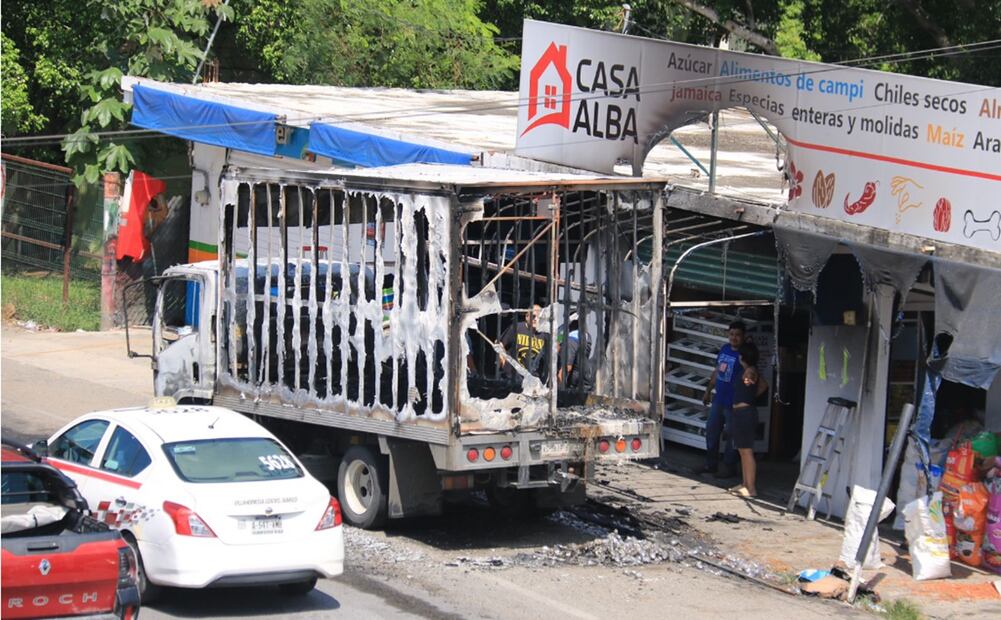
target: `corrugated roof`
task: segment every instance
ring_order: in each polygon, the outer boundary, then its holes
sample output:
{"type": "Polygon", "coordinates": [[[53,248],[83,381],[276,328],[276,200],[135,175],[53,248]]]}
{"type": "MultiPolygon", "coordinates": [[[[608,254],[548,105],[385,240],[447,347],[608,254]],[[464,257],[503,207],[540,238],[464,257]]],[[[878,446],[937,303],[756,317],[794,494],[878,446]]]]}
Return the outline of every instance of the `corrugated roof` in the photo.
{"type": "MultiPolygon", "coordinates": [[[[516,137],[518,93],[502,91],[414,90],[407,89],[229,83],[211,83],[184,87],[185,92],[196,96],[205,95],[238,101],[246,105],[287,114],[289,123],[304,126],[317,120],[333,123],[357,123],[386,132],[417,136],[427,143],[442,146],[457,145],[484,152],[513,152],[516,137]]],[[[784,202],[781,174],[776,167],[774,142],[745,110],[724,110],[720,116],[717,191],[721,195],[777,203],[784,202]]],[[[677,148],[667,141],[651,150],[644,168],[644,176],[667,178],[674,184],[701,189],[708,189],[708,177],[677,148]]],[[[708,169],[710,132],[705,124],[677,129],[673,135],[708,169]]]]}

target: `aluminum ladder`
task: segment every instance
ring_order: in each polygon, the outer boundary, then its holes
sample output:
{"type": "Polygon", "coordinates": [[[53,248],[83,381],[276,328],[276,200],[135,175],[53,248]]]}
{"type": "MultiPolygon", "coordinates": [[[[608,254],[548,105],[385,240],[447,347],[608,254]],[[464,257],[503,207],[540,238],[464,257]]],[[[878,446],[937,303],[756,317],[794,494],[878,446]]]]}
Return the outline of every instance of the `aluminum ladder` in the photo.
{"type": "Polygon", "coordinates": [[[835,479],[839,478],[845,438],[845,430],[852,418],[858,403],[837,397],[828,398],[828,404],[791,495],[787,507],[787,512],[792,512],[804,493],[811,496],[807,508],[807,520],[814,520],[820,500],[827,498],[827,519],[831,514],[831,494],[824,491],[832,466],[836,460],[835,479]]]}

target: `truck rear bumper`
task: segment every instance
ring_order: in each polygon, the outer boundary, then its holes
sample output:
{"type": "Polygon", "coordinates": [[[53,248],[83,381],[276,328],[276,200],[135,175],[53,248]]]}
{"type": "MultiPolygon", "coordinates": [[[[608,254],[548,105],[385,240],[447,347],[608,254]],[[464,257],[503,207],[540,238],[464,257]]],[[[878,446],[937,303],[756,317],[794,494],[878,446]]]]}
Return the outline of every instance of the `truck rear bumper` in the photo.
{"type": "Polygon", "coordinates": [[[585,424],[568,425],[557,433],[539,432],[520,432],[464,435],[448,446],[431,446],[436,466],[441,472],[472,473],[502,468],[528,467],[566,462],[581,462],[637,460],[658,458],[660,454],[660,425],[653,420],[640,418],[599,421],[585,424]]]}

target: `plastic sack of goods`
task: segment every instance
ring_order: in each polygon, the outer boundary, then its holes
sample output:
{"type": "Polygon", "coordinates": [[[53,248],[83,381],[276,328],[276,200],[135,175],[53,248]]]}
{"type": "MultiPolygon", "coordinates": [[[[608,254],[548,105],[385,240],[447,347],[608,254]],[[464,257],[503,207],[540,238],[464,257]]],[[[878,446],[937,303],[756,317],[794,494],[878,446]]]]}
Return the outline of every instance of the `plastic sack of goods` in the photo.
{"type": "MultiPolygon", "coordinates": [[[[851,499],[845,518],[845,526],[843,543],[840,558],[841,562],[850,569],[857,565],[855,557],[860,546],[863,533],[869,516],[875,503],[876,491],[855,485],[852,490],[851,499]]],[[[869,547],[867,555],[863,563],[863,568],[868,570],[877,569],[883,566],[880,555],[878,537],[874,537],[869,547]]],[[[888,517],[894,509],[894,503],[885,498],[879,514],[880,521],[888,517]]]]}
{"type": "Polygon", "coordinates": [[[997,457],[998,450],[997,435],[984,431],[970,441],[961,443],[948,453],[945,472],[940,483],[943,500],[943,511],[951,558],[976,567],[983,567],[1001,574],[1001,493],[1001,458],[997,457]]]}
{"type": "Polygon", "coordinates": [[[937,491],[931,497],[923,496],[907,504],[902,511],[905,522],[905,534],[908,542],[912,565],[912,572],[915,580],[937,579],[951,576],[950,552],[943,512],[942,493],[937,491]]]}

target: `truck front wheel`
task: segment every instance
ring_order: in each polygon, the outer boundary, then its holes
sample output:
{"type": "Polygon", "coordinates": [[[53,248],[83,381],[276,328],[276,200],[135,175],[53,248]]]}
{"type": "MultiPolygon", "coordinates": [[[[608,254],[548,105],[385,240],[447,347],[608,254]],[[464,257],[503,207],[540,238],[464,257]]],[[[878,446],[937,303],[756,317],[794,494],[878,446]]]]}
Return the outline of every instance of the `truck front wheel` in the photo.
{"type": "Polygon", "coordinates": [[[388,460],[364,446],[353,446],[343,456],[338,472],[338,493],[344,518],[350,524],[363,529],[372,529],[380,527],[385,523],[388,510],[388,460]]]}

